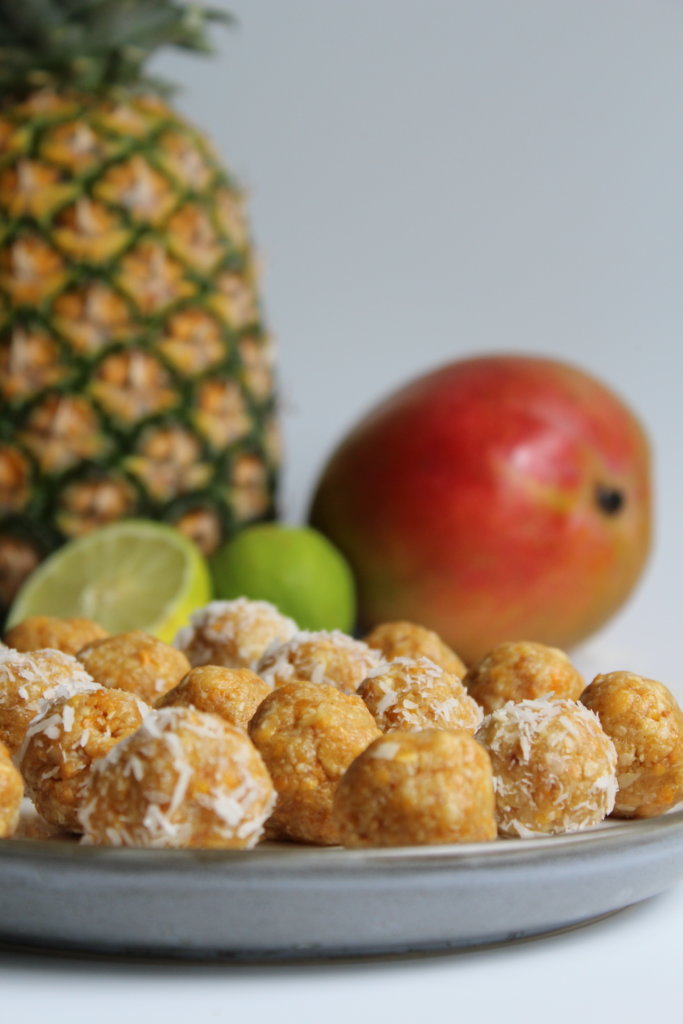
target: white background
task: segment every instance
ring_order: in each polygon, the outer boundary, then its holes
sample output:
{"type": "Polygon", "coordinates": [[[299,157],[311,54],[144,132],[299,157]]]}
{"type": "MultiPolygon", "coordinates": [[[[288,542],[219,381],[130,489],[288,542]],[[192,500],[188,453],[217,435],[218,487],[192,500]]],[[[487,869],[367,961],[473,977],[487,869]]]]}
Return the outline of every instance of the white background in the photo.
{"type": "Polygon", "coordinates": [[[411,377],[443,362],[476,353],[512,350],[569,359],[603,379],[632,405],[646,425],[654,448],[657,497],[656,545],[649,569],[632,603],[579,659],[588,671],[625,667],[667,680],[683,699],[677,652],[664,650],[680,627],[680,600],[671,583],[683,576],[681,438],[683,207],[683,6],[679,0],[245,0],[227,5],[238,15],[239,28],[214,35],[221,54],[211,61],[171,57],[159,69],[188,83],[178,100],[183,110],[208,130],[249,194],[252,227],[263,268],[262,290],[268,321],[278,344],[287,460],[281,514],[292,523],[304,520],[314,482],[337,441],[374,402],[411,377]]]}
{"type": "MultiPolygon", "coordinates": [[[[186,80],[179,106],[208,130],[249,193],[252,226],[263,261],[263,295],[271,328],[278,341],[287,462],[282,511],[289,521],[302,522],[316,477],[336,441],[371,404],[411,376],[444,361],[479,352],[514,350],[568,358],[601,377],[629,401],[647,425],[656,458],[657,543],[643,583],[626,609],[576,656],[587,671],[626,667],[663,679],[683,699],[680,646],[683,549],[680,540],[681,505],[683,265],[683,4],[673,0],[235,0],[240,29],[216,37],[222,54],[211,62],[165,57],[158,69],[186,80]]],[[[4,1015],[24,1021],[250,1020],[309,1021],[456,1019],[562,1022],[609,1013],[624,1024],[654,1017],[670,1001],[679,1006],[683,886],[652,901],[570,934],[492,951],[381,962],[292,968],[124,966],[0,953],[4,1015]]]]}

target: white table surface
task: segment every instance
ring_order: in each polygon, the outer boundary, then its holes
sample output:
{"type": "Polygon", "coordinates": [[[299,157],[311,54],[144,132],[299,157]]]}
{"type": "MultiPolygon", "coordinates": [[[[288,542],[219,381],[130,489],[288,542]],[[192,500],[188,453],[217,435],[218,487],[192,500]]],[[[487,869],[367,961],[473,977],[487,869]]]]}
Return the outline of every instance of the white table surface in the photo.
{"type": "Polygon", "coordinates": [[[28,1024],[96,1021],[100,1024],[147,1021],[181,1024],[226,1020],[275,1021],[290,1024],[348,1024],[349,1020],[407,1022],[447,1019],[527,1024],[591,1022],[606,1018],[624,1024],[641,1024],[667,1012],[667,1019],[675,1021],[680,1010],[680,937],[683,920],[683,884],[667,893],[588,926],[560,934],[508,946],[470,952],[290,966],[234,966],[217,964],[117,963],[90,959],[0,951],[0,972],[3,1018],[28,1024]]]}
{"type": "MultiPolygon", "coordinates": [[[[400,381],[448,359],[483,351],[520,350],[570,359],[609,382],[639,411],[654,444],[657,492],[656,541],[648,571],[628,606],[575,657],[586,673],[625,667],[662,679],[683,700],[680,648],[683,484],[681,444],[683,205],[680,180],[683,163],[683,5],[659,0],[457,0],[288,0],[224,0],[238,14],[242,28],[220,44],[223,56],[201,68],[180,57],[167,59],[163,70],[186,78],[181,106],[206,128],[249,188],[253,227],[264,259],[264,298],[279,348],[287,461],[283,495],[284,518],[301,521],[317,473],[330,449],[361,412],[400,381]]],[[[605,1014],[622,1024],[680,1017],[683,884],[645,903],[568,933],[485,951],[300,966],[134,963],[0,951],[0,1005],[3,1020],[27,1024],[240,1021],[345,1024],[352,1020],[423,1021],[591,1022],[605,1014]]]]}

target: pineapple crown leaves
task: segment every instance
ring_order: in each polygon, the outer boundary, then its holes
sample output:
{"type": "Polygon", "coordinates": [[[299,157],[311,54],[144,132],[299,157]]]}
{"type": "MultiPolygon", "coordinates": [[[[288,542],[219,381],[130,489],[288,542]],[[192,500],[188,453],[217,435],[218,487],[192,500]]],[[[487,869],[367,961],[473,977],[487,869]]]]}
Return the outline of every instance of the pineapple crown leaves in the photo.
{"type": "Polygon", "coordinates": [[[234,19],[229,13],[203,3],[184,0],[0,0],[0,94],[19,96],[41,87],[68,88],[86,92],[109,91],[120,88],[169,92],[173,86],[146,73],[144,66],[152,54],[164,47],[170,46],[209,54],[208,25],[212,22],[232,23],[234,19]]]}

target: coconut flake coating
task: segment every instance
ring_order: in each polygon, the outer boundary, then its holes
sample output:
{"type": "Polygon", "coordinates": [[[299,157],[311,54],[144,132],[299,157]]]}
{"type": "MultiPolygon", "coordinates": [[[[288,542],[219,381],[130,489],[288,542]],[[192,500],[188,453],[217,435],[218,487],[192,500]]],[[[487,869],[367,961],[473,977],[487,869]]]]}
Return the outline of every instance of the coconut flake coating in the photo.
{"type": "Polygon", "coordinates": [[[395,621],[379,624],[363,639],[369,646],[380,651],[387,662],[402,657],[414,659],[426,657],[449,673],[462,679],[466,671],[466,666],[457,654],[441,639],[437,633],[422,626],[408,621],[395,621]]]}
{"type": "Polygon", "coordinates": [[[585,686],[585,681],[572,664],[565,652],[557,648],[534,642],[505,642],[497,646],[477,664],[471,667],[466,674],[463,681],[471,696],[489,713],[504,705],[509,700],[516,701],[549,697],[578,700],[585,686]]]}
{"type": "Polygon", "coordinates": [[[339,780],[349,765],[380,733],[363,701],[357,696],[343,693],[334,687],[301,681],[284,684],[273,691],[260,706],[249,726],[249,734],[262,755],[278,793],[277,806],[267,825],[268,834],[274,837],[322,845],[338,843],[340,837],[332,815],[333,797],[339,780]]]}
{"type": "Polygon", "coordinates": [[[13,757],[20,748],[30,722],[37,714],[41,713],[51,701],[98,689],[99,685],[76,658],[59,650],[45,649],[32,652],[19,652],[9,649],[0,650],[0,741],[5,742],[13,757]]]}
{"type": "Polygon", "coordinates": [[[5,745],[0,742],[0,838],[7,838],[13,835],[18,823],[24,792],[22,777],[12,762],[9,751],[5,745]]]}
{"type": "Polygon", "coordinates": [[[395,732],[374,741],[351,765],[339,783],[334,800],[334,813],[343,845],[351,847],[377,847],[487,841],[495,839],[497,834],[491,761],[487,753],[471,734],[462,730],[442,730],[429,729],[419,732],[395,732]]]}
{"type": "Polygon", "coordinates": [[[430,728],[448,729],[459,728],[474,733],[481,723],[483,715],[481,708],[467,693],[459,678],[445,671],[427,658],[396,658],[381,665],[367,676],[357,691],[370,711],[378,726],[384,732],[399,730],[409,731],[430,728]]]}
{"type": "Polygon", "coordinates": [[[150,705],[177,684],[190,669],[189,662],[182,652],[141,630],[134,630],[101,639],[90,644],[79,651],[78,658],[94,678],[104,686],[131,692],[150,705]]]}
{"type": "Polygon", "coordinates": [[[213,715],[190,708],[174,707],[151,712],[140,729],[117,744],[108,755],[95,763],[86,788],[85,801],[79,816],[86,842],[105,845],[180,848],[219,848],[244,849],[253,847],[262,835],[263,825],[274,805],[275,791],[264,762],[244,732],[213,715]]]}
{"type": "Polygon", "coordinates": [[[616,671],[595,677],[581,696],[581,702],[597,714],[604,730],[611,738],[617,750],[617,775],[619,787],[613,815],[626,818],[652,817],[661,813],[683,800],[683,714],[673,694],[660,682],[626,671],[616,671]]]}
{"type": "Polygon", "coordinates": [[[599,823],[613,808],[617,789],[616,752],[613,743],[603,730],[596,715],[581,704],[571,700],[541,699],[509,702],[485,718],[475,737],[487,748],[492,760],[498,828],[501,834],[521,837],[577,831],[599,823]]]}
{"type": "Polygon", "coordinates": [[[93,763],[108,753],[119,741],[137,730],[151,709],[132,693],[114,689],[100,688],[93,692],[77,694],[71,697],[53,702],[30,723],[17,760],[29,795],[42,818],[55,827],[74,832],[81,831],[78,814],[83,802],[83,795],[93,763]]]}
{"type": "Polygon", "coordinates": [[[351,694],[356,692],[365,677],[382,663],[381,654],[363,642],[354,639],[340,631],[299,631],[287,642],[266,652],[256,668],[257,673],[270,685],[276,687],[292,680],[301,680],[335,687],[343,692],[351,694]]]}
{"type": "Polygon", "coordinates": [[[237,668],[242,667],[254,669],[260,658],[268,648],[285,642],[295,634],[298,627],[292,619],[284,615],[269,601],[251,600],[243,597],[232,600],[213,601],[192,615],[189,625],[180,630],[174,640],[174,646],[185,653],[192,666],[213,665],[237,668]]]}
{"type": "Polygon", "coordinates": [[[5,638],[8,645],[16,650],[26,652],[46,648],[57,649],[75,656],[86,644],[108,636],[107,631],[96,623],[86,618],[60,618],[49,616],[32,616],[18,623],[7,632],[5,638]]]}
{"type": "Polygon", "coordinates": [[[178,685],[168,692],[157,702],[156,707],[180,706],[191,707],[217,715],[233,725],[245,729],[260,704],[271,691],[270,687],[251,670],[243,668],[230,668],[206,665],[193,668],[178,685]]]}

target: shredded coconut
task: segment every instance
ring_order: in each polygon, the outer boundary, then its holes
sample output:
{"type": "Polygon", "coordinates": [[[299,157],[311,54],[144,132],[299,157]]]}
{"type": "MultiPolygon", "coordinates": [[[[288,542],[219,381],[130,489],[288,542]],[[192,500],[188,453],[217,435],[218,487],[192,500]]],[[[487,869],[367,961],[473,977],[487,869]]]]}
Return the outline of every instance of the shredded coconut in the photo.
{"type": "Polygon", "coordinates": [[[338,630],[328,631],[299,631],[291,639],[275,648],[261,658],[256,667],[256,671],[267,684],[273,686],[294,678],[305,680],[318,684],[330,685],[347,692],[355,692],[363,680],[382,660],[380,652],[338,630]]]}
{"type": "Polygon", "coordinates": [[[65,703],[62,710],[62,724],[64,732],[66,733],[70,732],[73,726],[75,717],[73,707],[65,703]]]}
{"type": "Polygon", "coordinates": [[[384,663],[369,673],[359,688],[359,692],[382,730],[386,732],[398,729],[419,730],[437,725],[443,728],[463,728],[472,733],[480,726],[483,715],[482,710],[469,695],[458,677],[444,670],[429,659],[400,657],[384,663]]]}
{"type": "Polygon", "coordinates": [[[173,641],[174,645],[186,654],[193,666],[205,664],[221,664],[253,668],[269,647],[284,642],[296,633],[297,625],[293,620],[281,614],[277,608],[269,602],[241,597],[230,601],[213,601],[193,614],[188,625],[180,630],[173,641]]]}
{"type": "Polygon", "coordinates": [[[487,747],[492,758],[499,825],[503,833],[521,836],[573,831],[598,823],[613,809],[617,791],[616,752],[613,743],[603,731],[596,715],[580,704],[568,699],[534,699],[507,703],[484,718],[476,737],[487,747]]]}
{"type": "Polygon", "coordinates": [[[236,836],[242,846],[254,844],[258,839],[275,798],[272,788],[263,788],[267,775],[257,781],[253,774],[254,758],[261,762],[246,735],[212,715],[181,707],[170,707],[150,712],[136,733],[123,740],[94,766],[88,801],[79,816],[88,841],[93,842],[113,827],[122,844],[158,847],[191,845],[195,829],[221,836],[231,846],[236,836]],[[116,806],[108,807],[108,796],[113,785],[116,806]],[[125,789],[119,787],[117,776],[128,780],[125,789]],[[108,820],[114,811],[118,817],[114,822],[108,820]]]}
{"type": "Polygon", "coordinates": [[[393,760],[400,749],[400,745],[395,742],[388,741],[386,742],[377,744],[371,748],[369,755],[376,759],[382,759],[393,760]]]}

